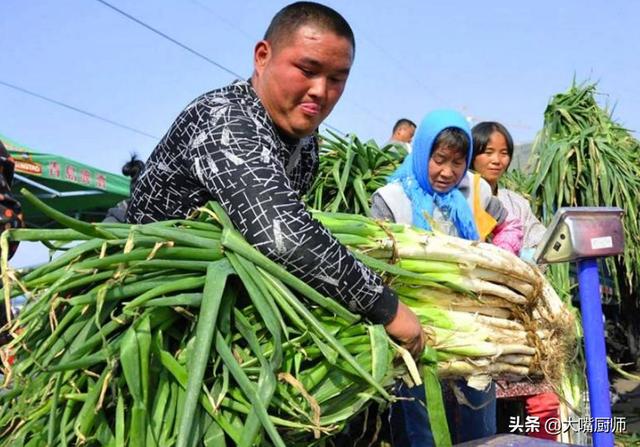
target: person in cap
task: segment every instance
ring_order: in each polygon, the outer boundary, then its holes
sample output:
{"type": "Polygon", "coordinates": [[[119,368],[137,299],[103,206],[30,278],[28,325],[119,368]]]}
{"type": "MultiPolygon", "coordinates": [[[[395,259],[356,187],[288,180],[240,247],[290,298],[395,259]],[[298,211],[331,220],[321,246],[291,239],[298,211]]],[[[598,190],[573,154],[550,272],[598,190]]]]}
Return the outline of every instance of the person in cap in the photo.
{"type": "MultiPolygon", "coordinates": [[[[130,189],[132,191],[144,167],[144,162],[137,158],[137,154],[133,154],[130,160],[123,165],[122,170],[123,175],[130,178],[130,189]]],[[[129,198],[119,202],[113,207],[109,208],[103,220],[104,223],[126,223],[126,215],[129,202],[129,198]]]]}

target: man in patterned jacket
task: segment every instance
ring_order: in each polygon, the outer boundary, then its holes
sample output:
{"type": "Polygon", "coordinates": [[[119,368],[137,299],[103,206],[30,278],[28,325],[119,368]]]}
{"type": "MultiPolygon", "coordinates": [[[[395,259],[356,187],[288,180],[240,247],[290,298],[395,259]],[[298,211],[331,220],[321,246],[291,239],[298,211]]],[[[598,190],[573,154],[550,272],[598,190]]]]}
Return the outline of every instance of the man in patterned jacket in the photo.
{"type": "Polygon", "coordinates": [[[372,322],[383,324],[389,334],[398,339],[416,356],[423,348],[423,334],[417,318],[375,274],[357,260],[316,221],[311,218],[300,199],[312,182],[318,166],[318,144],[314,132],[331,111],[343,92],[355,54],[355,42],[352,30],[343,17],[328,7],[313,2],[297,2],[282,9],[273,19],[262,41],[257,43],[254,52],[254,73],[249,81],[236,81],[227,86],[202,95],[185,108],[152,153],[133,191],[126,218],[134,224],[183,217],[210,200],[216,200],[223,206],[236,227],[256,248],[325,295],[340,301],[351,310],[364,316],[372,322]]]}

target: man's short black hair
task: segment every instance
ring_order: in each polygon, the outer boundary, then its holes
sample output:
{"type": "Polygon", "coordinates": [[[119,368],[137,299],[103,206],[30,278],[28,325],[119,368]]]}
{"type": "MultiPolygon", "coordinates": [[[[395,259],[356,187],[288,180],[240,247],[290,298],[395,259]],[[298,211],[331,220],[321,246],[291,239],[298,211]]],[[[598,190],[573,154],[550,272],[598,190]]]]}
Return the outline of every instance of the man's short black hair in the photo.
{"type": "Polygon", "coordinates": [[[414,122],[410,120],[405,118],[400,118],[395,124],[392,131],[394,133],[401,127],[405,125],[415,128],[417,127],[415,123],[414,122]]]}
{"type": "Polygon", "coordinates": [[[290,4],[279,11],[273,18],[264,36],[264,40],[268,41],[274,45],[292,35],[301,26],[311,24],[332,32],[339,36],[343,37],[350,41],[355,55],[355,40],[353,32],[347,21],[336,11],[324,5],[318,3],[305,1],[301,1],[290,4]]]}

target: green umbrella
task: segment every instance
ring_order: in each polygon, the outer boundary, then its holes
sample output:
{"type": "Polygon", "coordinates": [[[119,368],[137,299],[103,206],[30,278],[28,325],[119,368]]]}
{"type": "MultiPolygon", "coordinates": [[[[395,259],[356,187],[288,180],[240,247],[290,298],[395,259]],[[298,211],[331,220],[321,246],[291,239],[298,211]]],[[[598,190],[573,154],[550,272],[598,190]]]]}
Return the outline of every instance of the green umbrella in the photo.
{"type": "Polygon", "coordinates": [[[42,227],[55,226],[55,223],[32,207],[19,193],[20,188],[25,187],[51,206],[71,216],[90,221],[101,221],[108,209],[129,196],[129,178],[110,173],[61,156],[34,151],[0,134],[0,137],[15,162],[15,174],[12,189],[17,199],[21,201],[28,227],[42,227]]]}

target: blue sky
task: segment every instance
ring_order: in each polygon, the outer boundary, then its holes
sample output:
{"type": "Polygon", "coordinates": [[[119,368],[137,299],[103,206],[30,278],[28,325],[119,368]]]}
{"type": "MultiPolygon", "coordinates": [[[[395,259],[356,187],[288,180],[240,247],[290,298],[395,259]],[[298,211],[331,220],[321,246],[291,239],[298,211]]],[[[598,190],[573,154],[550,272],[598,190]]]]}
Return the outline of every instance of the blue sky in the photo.
{"type": "MultiPolygon", "coordinates": [[[[493,119],[505,123],[518,143],[531,141],[541,126],[545,107],[551,96],[568,88],[573,79],[598,81],[602,104],[615,105],[614,117],[633,131],[640,128],[640,59],[637,46],[640,41],[640,2],[617,0],[515,1],[446,1],[325,1],[344,15],[353,27],[357,43],[356,60],[345,93],[328,120],[334,127],[382,142],[389,138],[390,128],[399,116],[417,121],[433,108],[453,107],[478,120],[493,119]]],[[[0,5],[0,81],[28,89],[161,138],[181,109],[197,95],[233,81],[233,76],[160,37],[95,0],[1,0],[0,5]]],[[[238,1],[188,0],[108,0],[110,3],[246,78],[251,74],[253,49],[274,13],[289,2],[249,0],[238,1]]],[[[133,150],[146,159],[158,140],[107,124],[0,85],[0,132],[34,149],[60,154],[116,173],[133,150]]]]}

